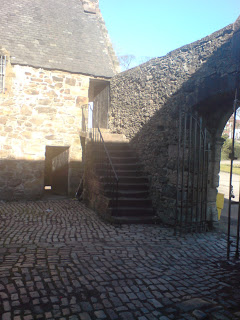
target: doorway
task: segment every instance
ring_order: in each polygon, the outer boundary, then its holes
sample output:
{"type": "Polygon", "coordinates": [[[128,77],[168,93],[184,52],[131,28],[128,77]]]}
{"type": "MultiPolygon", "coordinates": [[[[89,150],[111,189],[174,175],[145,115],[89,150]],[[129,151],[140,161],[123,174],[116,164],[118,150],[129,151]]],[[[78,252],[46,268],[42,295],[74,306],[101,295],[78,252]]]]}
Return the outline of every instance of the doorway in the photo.
{"type": "Polygon", "coordinates": [[[69,156],[69,147],[51,146],[46,146],[45,157],[45,163],[44,182],[44,186],[45,192],[60,195],[68,195],[68,178],[69,156]]]}
{"type": "Polygon", "coordinates": [[[91,78],[90,82],[89,93],[89,100],[91,104],[91,110],[89,114],[91,118],[91,126],[94,128],[108,128],[108,116],[110,100],[110,88],[109,81],[99,80],[92,80],[91,78]]]}

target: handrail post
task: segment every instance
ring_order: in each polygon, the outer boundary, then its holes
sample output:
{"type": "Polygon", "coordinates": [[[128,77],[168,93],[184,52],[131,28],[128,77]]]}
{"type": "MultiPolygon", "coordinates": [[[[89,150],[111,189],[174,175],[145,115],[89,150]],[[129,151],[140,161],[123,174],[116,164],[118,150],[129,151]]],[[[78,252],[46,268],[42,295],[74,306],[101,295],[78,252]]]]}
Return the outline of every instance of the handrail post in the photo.
{"type": "MultiPolygon", "coordinates": [[[[96,144],[99,149],[97,154],[103,159],[102,154],[100,151],[100,143],[101,145],[102,143],[104,152],[106,155],[108,163],[108,165],[110,168],[111,174],[110,172],[109,177],[107,175],[107,179],[109,179],[109,183],[111,186],[111,198],[114,204],[115,200],[116,202],[116,212],[118,212],[118,187],[119,179],[117,175],[116,171],[113,165],[112,160],[110,156],[105,143],[100,129],[98,125],[96,123],[97,131],[94,125],[92,129],[93,134],[92,137],[92,141],[96,144]],[[112,178],[112,176],[114,181],[113,183],[112,178]]],[[[93,111],[92,106],[89,104],[91,110],[93,114],[93,111]]]]}

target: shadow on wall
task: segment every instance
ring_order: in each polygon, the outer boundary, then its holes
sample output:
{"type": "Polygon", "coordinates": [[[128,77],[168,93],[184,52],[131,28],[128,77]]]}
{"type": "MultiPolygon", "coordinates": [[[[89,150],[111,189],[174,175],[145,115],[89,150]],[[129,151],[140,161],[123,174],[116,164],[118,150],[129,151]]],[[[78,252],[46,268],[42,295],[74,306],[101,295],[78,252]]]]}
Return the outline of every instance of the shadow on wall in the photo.
{"type": "Polygon", "coordinates": [[[45,162],[43,161],[16,160],[10,160],[6,159],[0,161],[0,169],[1,173],[0,180],[0,200],[9,200],[32,199],[36,199],[41,197],[44,189],[44,166],[45,162]]]}
{"type": "MultiPolygon", "coordinates": [[[[45,161],[24,160],[20,159],[16,160],[12,159],[0,160],[0,199],[9,201],[14,200],[32,200],[41,198],[44,194],[46,180],[44,179],[45,165],[45,161]]],[[[55,181],[50,182],[52,186],[57,185],[57,188],[51,190],[55,194],[74,195],[78,187],[83,168],[82,167],[82,162],[70,161],[68,164],[68,174],[62,174],[64,175],[59,174],[59,167],[57,174],[53,175],[53,179],[58,179],[55,181]]],[[[48,187],[49,185],[49,181],[47,181],[48,187]]]]}
{"type": "Polygon", "coordinates": [[[212,148],[210,164],[211,179],[208,197],[209,205],[215,211],[216,191],[218,179],[221,143],[220,137],[225,124],[232,112],[232,108],[236,86],[236,80],[239,68],[239,48],[240,40],[239,33],[233,33],[233,26],[229,26],[216,33],[195,43],[176,50],[164,57],[151,60],[147,63],[116,76],[111,81],[111,103],[110,126],[111,131],[125,134],[136,149],[151,179],[151,192],[155,208],[163,221],[171,223],[174,217],[176,193],[177,164],[178,124],[179,109],[186,110],[195,109],[203,118],[204,123],[211,135],[212,148]]]}

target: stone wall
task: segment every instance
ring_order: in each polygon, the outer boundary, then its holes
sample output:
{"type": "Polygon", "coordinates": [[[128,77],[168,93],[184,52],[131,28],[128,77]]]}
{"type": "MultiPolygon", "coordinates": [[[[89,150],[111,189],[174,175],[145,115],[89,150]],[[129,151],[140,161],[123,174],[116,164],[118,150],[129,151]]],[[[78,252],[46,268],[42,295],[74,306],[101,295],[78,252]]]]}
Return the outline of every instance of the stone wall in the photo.
{"type": "Polygon", "coordinates": [[[86,139],[85,144],[86,142],[85,149],[85,156],[84,177],[83,175],[84,182],[84,186],[83,193],[81,197],[85,204],[89,207],[97,212],[101,216],[106,220],[111,221],[111,213],[108,209],[110,200],[108,197],[104,196],[104,192],[102,183],[100,182],[99,177],[96,173],[96,161],[95,163],[97,149],[94,145],[90,139],[86,139]]]}
{"type": "Polygon", "coordinates": [[[212,154],[218,154],[218,159],[211,157],[211,179],[210,202],[209,219],[214,219],[215,211],[216,188],[218,181],[220,143],[216,147],[218,151],[214,150],[216,142],[231,112],[239,60],[233,57],[234,45],[232,40],[235,32],[233,25],[229,26],[201,40],[173,51],[163,57],[153,59],[144,64],[115,76],[111,81],[111,108],[109,116],[109,126],[112,132],[125,134],[136,148],[150,178],[153,202],[158,213],[164,221],[171,222],[175,211],[176,178],[177,166],[176,159],[173,155],[173,150],[177,150],[178,132],[178,114],[179,108],[187,110],[191,108],[197,110],[204,118],[204,122],[212,136],[212,154]]]}
{"type": "Polygon", "coordinates": [[[8,63],[6,74],[6,94],[0,94],[0,199],[8,199],[29,198],[38,197],[42,194],[44,185],[44,172],[45,150],[46,146],[63,146],[70,147],[69,152],[69,186],[68,191],[70,194],[75,192],[78,184],[81,171],[81,151],[79,135],[79,128],[81,124],[81,105],[88,103],[88,97],[89,77],[77,74],[71,74],[66,72],[52,71],[17,65],[11,65],[8,63]]]}

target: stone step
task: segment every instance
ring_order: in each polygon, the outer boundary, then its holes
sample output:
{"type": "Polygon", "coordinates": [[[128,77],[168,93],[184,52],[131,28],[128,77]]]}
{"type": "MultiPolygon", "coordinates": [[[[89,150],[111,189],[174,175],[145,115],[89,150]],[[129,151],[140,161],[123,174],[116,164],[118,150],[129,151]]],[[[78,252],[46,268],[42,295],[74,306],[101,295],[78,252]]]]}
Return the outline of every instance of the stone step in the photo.
{"type": "Polygon", "coordinates": [[[115,175],[109,171],[110,168],[104,150],[103,145],[99,144],[95,145],[96,149],[95,154],[99,161],[96,165],[96,171],[102,184],[104,192],[104,195],[110,198],[108,211],[116,223],[153,223],[154,218],[155,216],[152,207],[152,202],[149,196],[149,180],[143,170],[143,165],[139,162],[135,151],[127,141],[123,141],[124,137],[120,137],[120,135],[114,135],[107,133],[103,133],[105,145],[112,160],[113,166],[119,180],[118,183],[118,202],[115,198],[116,194],[115,193],[116,184],[110,184],[115,182],[115,175]],[[109,178],[109,172],[111,176],[109,178]]]}
{"type": "MultiPolygon", "coordinates": [[[[148,189],[147,191],[125,190],[118,190],[118,195],[119,197],[130,198],[136,198],[140,199],[147,198],[149,197],[149,193],[148,189]]],[[[109,197],[112,197],[113,193],[111,190],[105,190],[105,195],[109,197]]]]}
{"type": "MultiPolygon", "coordinates": [[[[129,143],[129,141],[124,134],[121,134],[111,133],[109,129],[101,128],[100,129],[104,142],[107,143],[129,143]]],[[[85,137],[89,139],[93,139],[93,138],[98,140],[100,139],[100,135],[98,129],[99,128],[92,128],[87,131],[88,132],[80,130],[79,132],[80,136],[81,136],[85,137]]]]}
{"type": "Polygon", "coordinates": [[[113,212],[115,216],[122,217],[120,216],[135,217],[140,217],[145,216],[152,217],[154,216],[154,212],[152,208],[133,207],[132,207],[127,206],[125,207],[118,207],[117,211],[115,208],[108,208],[113,212]]]}
{"type": "MultiPolygon", "coordinates": [[[[120,142],[122,141],[116,142],[118,141],[114,142],[104,141],[104,143],[107,148],[107,149],[112,150],[129,150],[133,151],[133,150],[131,146],[128,142],[120,142]]],[[[98,141],[99,142],[95,142],[95,144],[101,146],[99,147],[103,147],[103,146],[102,142],[98,141]]]]}
{"type": "MultiPolygon", "coordinates": [[[[128,170],[135,171],[139,171],[143,169],[143,168],[142,164],[138,163],[115,163],[113,166],[115,170],[116,171],[120,170],[121,171],[130,171],[128,170]]],[[[103,163],[97,163],[96,165],[96,169],[104,170],[108,168],[108,166],[107,162],[103,163]]]]}
{"type": "Polygon", "coordinates": [[[112,221],[117,224],[155,224],[159,222],[159,219],[155,216],[143,216],[139,217],[123,216],[112,216],[112,221]]]}
{"type": "MultiPolygon", "coordinates": [[[[119,183],[136,183],[134,184],[143,183],[149,183],[148,177],[146,176],[119,176],[119,183]]],[[[101,176],[100,179],[101,182],[105,183],[110,181],[112,182],[114,181],[114,177],[108,178],[104,176],[101,176]]]]}
{"type": "MultiPolygon", "coordinates": [[[[120,146],[117,148],[110,148],[106,145],[107,150],[110,156],[113,157],[120,157],[124,158],[129,157],[135,157],[136,159],[136,154],[133,150],[128,147],[120,147],[120,146]]],[[[97,143],[96,148],[96,156],[100,157],[101,156],[105,157],[104,147],[102,145],[98,145],[97,143]]]]}
{"type": "Polygon", "coordinates": [[[118,157],[114,156],[116,157],[111,157],[112,163],[115,164],[119,164],[117,163],[124,164],[136,163],[138,162],[138,158],[130,156],[128,157],[120,157],[120,156],[118,157]]]}
{"type": "Polygon", "coordinates": [[[136,155],[133,151],[129,149],[130,150],[125,149],[113,150],[109,149],[111,150],[108,150],[108,152],[111,158],[117,157],[128,158],[135,157],[136,155]]]}
{"type": "Polygon", "coordinates": [[[115,134],[107,132],[103,132],[101,131],[104,142],[108,143],[111,142],[119,143],[123,142],[128,143],[129,141],[124,134],[115,134]]]}
{"type": "Polygon", "coordinates": [[[116,143],[110,142],[105,142],[106,147],[109,149],[114,150],[118,150],[125,149],[132,150],[131,145],[127,142],[114,142],[116,143]]]}
{"type": "MultiPolygon", "coordinates": [[[[121,181],[118,185],[118,190],[121,191],[129,190],[133,191],[148,191],[148,184],[146,183],[121,183],[121,181]]],[[[103,188],[107,191],[105,192],[111,191],[111,184],[107,183],[105,183],[104,185],[105,187],[103,188]]]]}
{"type": "MultiPolygon", "coordinates": [[[[138,207],[140,206],[142,208],[152,208],[152,203],[151,199],[147,198],[142,198],[144,199],[139,198],[135,198],[119,197],[118,200],[118,206],[119,208],[124,207],[138,207]]],[[[111,200],[110,202],[110,206],[115,206],[116,203],[115,200],[111,200]]]]}
{"type": "MultiPolygon", "coordinates": [[[[118,170],[120,169],[116,170],[117,175],[119,178],[124,177],[141,177],[145,175],[146,174],[142,171],[136,170],[118,170]]],[[[98,169],[97,172],[98,175],[101,176],[106,176],[108,175],[108,171],[103,169],[98,169]]]]}

